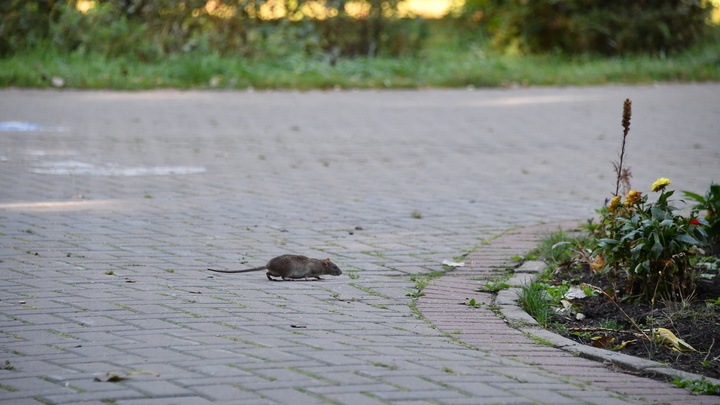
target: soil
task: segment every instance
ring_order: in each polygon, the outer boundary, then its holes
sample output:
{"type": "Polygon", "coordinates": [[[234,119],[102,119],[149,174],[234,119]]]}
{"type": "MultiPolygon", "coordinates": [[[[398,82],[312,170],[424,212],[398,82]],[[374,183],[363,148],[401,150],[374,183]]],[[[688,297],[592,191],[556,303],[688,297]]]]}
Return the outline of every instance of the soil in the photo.
{"type": "MultiPolygon", "coordinates": [[[[706,301],[720,299],[720,276],[717,271],[697,270],[697,273],[713,273],[717,275],[711,279],[698,278],[696,291],[692,298],[684,303],[672,302],[656,302],[654,306],[647,304],[617,303],[627,315],[623,314],[611,300],[603,294],[572,300],[574,311],[569,314],[558,314],[554,320],[564,325],[567,331],[560,327],[556,331],[566,337],[581,343],[601,347],[605,341],[609,349],[626,341],[633,341],[618,351],[625,354],[636,356],[667,364],[676,369],[720,379],[720,304],[713,304],[706,301]],[[627,319],[629,315],[641,329],[664,327],[698,351],[681,352],[649,342],[640,337],[638,329],[627,319]],[[621,327],[622,333],[596,329],[607,328],[609,319],[621,327]],[[576,320],[576,313],[582,313],[586,318],[580,321],[576,320]]],[[[578,269],[558,271],[553,282],[559,284],[566,280],[572,280],[573,285],[584,283],[599,287],[606,292],[610,285],[607,278],[592,273],[586,265],[578,269]]],[[[715,246],[715,257],[720,257],[720,246],[715,246]]],[[[618,284],[615,290],[622,290],[622,286],[618,284]]]]}

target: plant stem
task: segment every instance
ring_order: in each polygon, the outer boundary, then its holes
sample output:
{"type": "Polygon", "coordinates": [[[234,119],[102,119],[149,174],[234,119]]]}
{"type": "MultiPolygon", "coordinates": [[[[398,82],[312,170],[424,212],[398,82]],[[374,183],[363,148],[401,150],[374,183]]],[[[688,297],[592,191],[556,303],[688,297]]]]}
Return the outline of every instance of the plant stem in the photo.
{"type": "Polygon", "coordinates": [[[620,311],[629,321],[648,341],[652,341],[648,335],[637,325],[634,321],[617,303],[617,302],[604,291],[600,288],[592,285],[590,287],[594,290],[601,293],[609,299],[620,311]]]}
{"type": "Polygon", "coordinates": [[[622,125],[624,129],[620,156],[619,163],[615,165],[616,173],[616,186],[615,195],[619,194],[619,189],[621,181],[623,177],[623,167],[625,151],[626,139],[629,132],[630,122],[631,117],[632,113],[632,103],[630,99],[625,99],[623,107],[623,114],[622,125]]]}

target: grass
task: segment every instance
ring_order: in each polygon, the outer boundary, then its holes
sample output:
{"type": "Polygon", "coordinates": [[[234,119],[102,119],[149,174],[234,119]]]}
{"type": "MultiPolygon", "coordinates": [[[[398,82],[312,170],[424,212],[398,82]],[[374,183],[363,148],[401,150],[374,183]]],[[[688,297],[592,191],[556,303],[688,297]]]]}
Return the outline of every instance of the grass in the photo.
{"type": "Polygon", "coordinates": [[[518,299],[521,306],[525,311],[536,319],[536,321],[544,327],[548,326],[554,313],[551,302],[547,297],[545,287],[545,285],[540,283],[530,283],[529,285],[524,285],[518,295],[518,299]]]}
{"type": "Polygon", "coordinates": [[[375,366],[386,368],[390,370],[397,370],[398,368],[398,366],[394,364],[390,365],[384,363],[376,362],[371,363],[375,366]]]}
{"type": "Polygon", "coordinates": [[[563,231],[557,231],[548,234],[542,238],[538,244],[538,246],[530,251],[527,256],[533,256],[550,264],[556,264],[564,262],[573,258],[574,254],[572,249],[575,248],[576,240],[563,231]]]}
{"type": "Polygon", "coordinates": [[[650,83],[662,81],[720,81],[720,40],[710,40],[687,51],[669,56],[655,56],[645,55],[609,58],[591,56],[571,57],[558,54],[526,55],[509,55],[493,50],[488,41],[478,36],[473,37],[459,29],[437,24],[430,27],[430,37],[424,50],[414,57],[341,59],[333,66],[323,57],[311,57],[298,54],[275,59],[257,60],[216,54],[176,54],[155,62],[142,62],[130,57],[107,58],[96,54],[67,53],[53,48],[39,49],[0,59],[0,87],[51,87],[52,77],[63,77],[67,88],[134,90],[162,88],[273,89],[292,89],[299,90],[340,88],[345,89],[421,88],[430,87],[504,87],[534,85],[585,85],[615,83],[650,83]]]}
{"type": "Polygon", "coordinates": [[[348,285],[358,289],[367,293],[373,296],[389,299],[389,297],[375,291],[370,288],[358,286],[357,284],[352,283],[348,283],[348,285]]]}

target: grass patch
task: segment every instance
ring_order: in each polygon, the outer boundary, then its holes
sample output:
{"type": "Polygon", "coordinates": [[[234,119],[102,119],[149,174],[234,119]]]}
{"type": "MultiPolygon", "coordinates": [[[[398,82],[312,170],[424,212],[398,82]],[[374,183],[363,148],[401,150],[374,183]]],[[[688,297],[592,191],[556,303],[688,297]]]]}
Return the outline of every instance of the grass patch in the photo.
{"type": "Polygon", "coordinates": [[[286,367],[286,369],[295,372],[309,377],[336,386],[340,384],[338,383],[330,380],[311,372],[306,371],[293,367],[286,367]]]}
{"type": "Polygon", "coordinates": [[[159,306],[175,312],[184,314],[196,318],[202,318],[202,316],[198,314],[193,313],[189,311],[175,308],[164,305],[159,305],[159,306]]]}
{"type": "Polygon", "coordinates": [[[374,362],[372,363],[374,366],[381,367],[391,370],[397,370],[398,368],[398,366],[394,364],[390,365],[379,362],[374,362]]]}
{"type": "Polygon", "coordinates": [[[260,344],[248,341],[235,337],[221,335],[216,336],[222,338],[236,342],[260,348],[266,348],[270,346],[265,346],[260,344]]]}
{"type": "Polygon", "coordinates": [[[536,260],[542,260],[550,264],[556,264],[565,262],[571,260],[574,256],[573,248],[577,245],[577,238],[570,237],[565,231],[556,231],[549,234],[542,238],[537,246],[529,252],[526,256],[536,258],[536,260]]]}
{"type": "Polygon", "coordinates": [[[430,28],[430,35],[425,48],[415,57],[361,57],[350,59],[339,59],[333,66],[325,57],[293,55],[271,59],[253,59],[215,53],[196,53],[174,54],[154,62],[143,62],[129,56],[109,58],[97,54],[61,51],[53,48],[36,49],[0,59],[0,87],[52,87],[52,77],[62,77],[67,88],[135,90],[162,88],[252,89],[365,89],[451,87],[493,87],[569,85],[596,85],[612,83],[650,83],[668,81],[720,81],[720,41],[717,34],[689,50],[669,55],[639,55],[608,58],[597,56],[569,56],[558,54],[511,55],[494,51],[487,40],[478,35],[473,37],[457,27],[435,23],[430,28]]]}
{"type": "Polygon", "coordinates": [[[521,306],[525,311],[536,319],[536,321],[544,327],[548,326],[554,312],[551,300],[547,297],[546,286],[540,283],[532,283],[523,286],[518,294],[518,299],[521,306]]]}
{"type": "Polygon", "coordinates": [[[228,303],[239,306],[245,308],[250,308],[249,306],[242,304],[236,302],[222,297],[216,296],[211,296],[211,298],[215,299],[228,303]]]}
{"type": "Polygon", "coordinates": [[[79,339],[70,335],[66,333],[61,332],[51,329],[46,329],[46,331],[54,334],[68,339],[79,340],[79,339]]]}
{"type": "Polygon", "coordinates": [[[359,285],[352,283],[347,284],[352,287],[356,288],[373,296],[381,297],[382,298],[389,299],[389,297],[375,291],[370,288],[358,286],[359,285]]]}

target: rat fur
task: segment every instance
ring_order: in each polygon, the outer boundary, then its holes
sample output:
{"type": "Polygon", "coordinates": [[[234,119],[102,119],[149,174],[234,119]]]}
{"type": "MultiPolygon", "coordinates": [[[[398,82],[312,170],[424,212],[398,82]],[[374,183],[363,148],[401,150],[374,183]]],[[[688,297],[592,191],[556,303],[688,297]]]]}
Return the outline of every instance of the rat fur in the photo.
{"type": "Polygon", "coordinates": [[[337,276],[343,274],[339,267],[331,262],[329,258],[324,260],[309,258],[305,256],[286,254],[273,258],[264,266],[240,270],[219,270],[207,268],[211,271],[223,273],[240,273],[267,270],[266,277],[272,281],[280,281],[271,277],[279,277],[286,281],[291,280],[314,278],[318,280],[324,275],[332,275],[337,276]]]}

